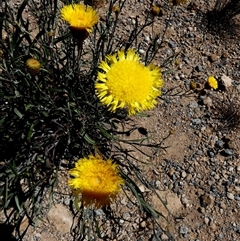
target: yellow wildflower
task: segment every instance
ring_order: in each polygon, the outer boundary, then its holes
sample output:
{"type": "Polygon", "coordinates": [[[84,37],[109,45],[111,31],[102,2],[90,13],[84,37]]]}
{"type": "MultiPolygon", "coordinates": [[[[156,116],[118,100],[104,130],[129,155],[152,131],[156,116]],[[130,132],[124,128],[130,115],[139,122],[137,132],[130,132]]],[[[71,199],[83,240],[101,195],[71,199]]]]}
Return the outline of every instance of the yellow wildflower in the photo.
{"type": "Polygon", "coordinates": [[[69,23],[71,32],[75,38],[83,40],[88,37],[89,33],[92,32],[92,29],[95,24],[99,21],[99,17],[97,11],[92,8],[92,7],[82,4],[72,4],[64,6],[61,10],[61,15],[63,19],[69,23]]]}
{"type": "Polygon", "coordinates": [[[117,15],[120,13],[120,9],[119,6],[115,5],[112,7],[112,11],[115,12],[116,16],[117,15]]]}
{"type": "Polygon", "coordinates": [[[37,59],[33,58],[29,58],[26,62],[26,66],[30,74],[34,75],[38,73],[39,73],[41,65],[39,61],[37,59]]]}
{"type": "Polygon", "coordinates": [[[130,116],[142,111],[152,109],[157,103],[156,99],[161,93],[160,88],[164,85],[160,68],[152,65],[148,66],[144,66],[140,61],[140,57],[134,50],[130,49],[126,53],[121,50],[115,54],[106,56],[106,60],[101,62],[99,65],[98,80],[95,84],[96,93],[101,102],[108,107],[110,111],[114,112],[118,109],[127,108],[130,116]]]}
{"type": "Polygon", "coordinates": [[[208,86],[214,89],[217,89],[218,87],[218,82],[213,76],[209,76],[207,80],[207,84],[210,85],[208,86]]]}
{"type": "Polygon", "coordinates": [[[163,14],[162,9],[156,5],[153,5],[151,9],[151,12],[153,16],[162,16],[163,14]]]}
{"type": "Polygon", "coordinates": [[[120,186],[125,183],[124,181],[118,172],[117,165],[111,162],[113,161],[109,159],[105,161],[99,156],[88,155],[90,156],[87,158],[83,158],[79,160],[75,163],[75,168],[71,169],[68,173],[73,177],[68,182],[69,187],[74,190],[76,195],[81,194],[82,203],[86,206],[93,205],[97,208],[100,208],[111,203],[115,199],[117,195],[120,190],[120,186]]]}

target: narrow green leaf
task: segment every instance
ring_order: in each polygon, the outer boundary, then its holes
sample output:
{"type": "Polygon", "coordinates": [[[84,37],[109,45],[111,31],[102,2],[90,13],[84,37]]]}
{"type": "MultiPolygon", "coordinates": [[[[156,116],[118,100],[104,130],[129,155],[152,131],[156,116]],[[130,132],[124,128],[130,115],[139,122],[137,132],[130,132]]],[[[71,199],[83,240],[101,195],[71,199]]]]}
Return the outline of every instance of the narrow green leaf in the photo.
{"type": "Polygon", "coordinates": [[[74,200],[74,205],[77,211],[80,212],[81,210],[79,204],[79,202],[77,201],[79,201],[77,197],[75,197],[74,200]]]}
{"type": "Polygon", "coordinates": [[[92,139],[90,138],[88,134],[85,134],[84,137],[85,140],[89,143],[93,145],[96,145],[96,142],[92,139]]]}
{"type": "Polygon", "coordinates": [[[21,212],[21,208],[19,202],[19,200],[17,196],[14,196],[14,199],[19,212],[21,212]]]}
{"type": "Polygon", "coordinates": [[[34,131],[33,129],[34,129],[35,124],[33,123],[30,127],[30,128],[27,135],[27,140],[30,141],[34,131]]]}
{"type": "Polygon", "coordinates": [[[108,133],[101,125],[97,125],[97,127],[104,136],[109,139],[114,139],[114,136],[108,133]]]}
{"type": "MultiPolygon", "coordinates": [[[[8,184],[8,177],[5,181],[5,190],[4,201],[5,205],[6,205],[6,204],[8,200],[8,186],[9,182],[8,184]]],[[[6,207],[7,206],[5,206],[5,207],[6,207]]]]}
{"type": "Polygon", "coordinates": [[[17,116],[21,119],[23,117],[23,113],[22,115],[19,110],[16,108],[14,108],[14,111],[16,115],[19,115],[17,116]]]}

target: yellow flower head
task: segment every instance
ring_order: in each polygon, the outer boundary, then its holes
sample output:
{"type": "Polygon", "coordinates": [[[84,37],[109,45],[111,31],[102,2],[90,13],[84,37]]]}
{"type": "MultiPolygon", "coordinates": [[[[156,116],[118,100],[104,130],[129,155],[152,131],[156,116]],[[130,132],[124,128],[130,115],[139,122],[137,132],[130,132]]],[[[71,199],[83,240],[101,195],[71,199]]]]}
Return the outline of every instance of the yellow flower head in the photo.
{"type": "Polygon", "coordinates": [[[133,115],[139,112],[153,108],[157,103],[156,99],[161,93],[160,89],[163,85],[163,81],[161,72],[159,68],[155,66],[144,66],[140,61],[140,56],[135,51],[130,49],[125,53],[123,50],[119,51],[115,54],[107,56],[105,61],[102,61],[99,65],[100,70],[98,73],[98,80],[95,84],[96,93],[101,102],[108,107],[110,111],[114,112],[118,109],[127,108],[129,115],[133,115]]]}
{"type": "Polygon", "coordinates": [[[61,11],[61,15],[63,19],[69,23],[71,31],[72,31],[74,37],[78,38],[78,39],[82,38],[84,40],[92,30],[92,28],[99,20],[98,12],[91,7],[83,4],[70,4],[72,5],[67,5],[62,8],[61,11]],[[78,37],[79,31],[82,36],[78,37]]]}
{"type": "Polygon", "coordinates": [[[37,59],[33,58],[29,58],[26,62],[26,66],[30,74],[34,74],[32,75],[39,73],[41,65],[39,61],[37,59]]]}
{"type": "Polygon", "coordinates": [[[69,171],[69,174],[74,177],[68,181],[69,187],[74,190],[75,194],[81,194],[83,204],[86,206],[93,205],[97,208],[100,208],[111,203],[111,201],[115,199],[117,195],[120,190],[120,185],[124,184],[123,180],[119,174],[117,168],[117,164],[112,163],[112,160],[109,159],[105,161],[99,156],[95,156],[91,155],[87,158],[83,158],[79,160],[75,163],[75,167],[69,171]]]}
{"type": "Polygon", "coordinates": [[[213,76],[209,76],[207,80],[207,83],[211,88],[216,89],[218,88],[218,82],[213,76]]]}
{"type": "Polygon", "coordinates": [[[116,13],[114,14],[119,14],[120,12],[120,8],[116,5],[115,4],[112,8],[112,11],[116,13]]]}
{"type": "Polygon", "coordinates": [[[162,15],[162,11],[161,8],[156,5],[153,5],[151,9],[151,12],[153,16],[158,16],[162,15]]]}

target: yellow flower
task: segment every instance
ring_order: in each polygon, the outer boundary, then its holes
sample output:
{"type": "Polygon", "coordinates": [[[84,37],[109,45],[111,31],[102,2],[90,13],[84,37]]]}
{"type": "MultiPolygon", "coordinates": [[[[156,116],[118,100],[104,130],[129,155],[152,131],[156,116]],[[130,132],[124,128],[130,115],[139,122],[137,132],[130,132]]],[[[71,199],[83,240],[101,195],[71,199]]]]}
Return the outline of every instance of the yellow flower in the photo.
{"type": "Polygon", "coordinates": [[[26,62],[26,66],[30,74],[34,74],[32,75],[39,73],[41,65],[39,61],[37,59],[33,58],[29,58],[26,62]]]}
{"type": "Polygon", "coordinates": [[[72,5],[67,5],[62,8],[61,11],[61,15],[63,19],[69,23],[73,36],[77,38],[77,39],[81,39],[80,38],[84,40],[92,30],[92,28],[99,20],[98,12],[91,7],[83,4],[70,4],[72,5]]]}
{"type": "Polygon", "coordinates": [[[108,107],[110,111],[114,112],[118,109],[127,108],[129,115],[133,115],[139,112],[153,108],[157,103],[156,99],[161,93],[160,89],[163,85],[163,81],[161,72],[159,68],[153,65],[145,66],[140,62],[140,56],[135,51],[130,49],[125,53],[122,49],[115,54],[107,56],[105,61],[102,61],[99,65],[98,80],[95,84],[96,93],[101,102],[108,107]]]}
{"type": "Polygon", "coordinates": [[[119,14],[120,12],[120,8],[116,5],[115,4],[112,8],[112,11],[116,13],[114,14],[119,14]]]}
{"type": "Polygon", "coordinates": [[[207,83],[211,88],[216,89],[218,88],[218,82],[213,76],[209,76],[207,80],[207,83]]]}
{"type": "Polygon", "coordinates": [[[161,15],[162,17],[163,14],[162,9],[156,5],[154,5],[153,7],[152,5],[151,12],[153,16],[160,16],[161,15]]]}
{"type": "Polygon", "coordinates": [[[113,161],[109,159],[105,161],[99,156],[88,155],[90,156],[87,158],[83,158],[79,160],[75,163],[75,167],[69,171],[69,174],[74,177],[68,181],[69,187],[73,189],[76,195],[81,194],[82,201],[85,206],[93,205],[97,208],[100,208],[111,203],[115,199],[117,195],[120,190],[120,186],[125,183],[118,172],[117,165],[111,162],[113,161]]]}

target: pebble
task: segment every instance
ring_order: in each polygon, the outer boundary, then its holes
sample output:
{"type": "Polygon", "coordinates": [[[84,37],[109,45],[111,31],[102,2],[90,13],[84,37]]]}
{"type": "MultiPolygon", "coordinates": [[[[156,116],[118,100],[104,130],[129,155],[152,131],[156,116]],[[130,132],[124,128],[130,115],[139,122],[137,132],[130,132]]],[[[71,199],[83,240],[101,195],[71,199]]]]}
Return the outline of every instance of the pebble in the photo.
{"type": "Polygon", "coordinates": [[[215,54],[213,54],[209,56],[209,60],[212,62],[214,62],[218,60],[219,58],[220,57],[215,54]]]}
{"type": "Polygon", "coordinates": [[[219,139],[216,143],[216,147],[221,148],[223,148],[224,144],[224,142],[220,140],[219,139]]]}
{"type": "Polygon", "coordinates": [[[139,185],[139,189],[141,192],[145,192],[145,188],[142,184],[140,187],[139,185]]]}
{"type": "Polygon", "coordinates": [[[195,69],[197,70],[195,71],[202,72],[203,72],[203,67],[201,65],[197,65],[195,69]]]}
{"type": "Polygon", "coordinates": [[[189,107],[192,108],[197,108],[198,107],[198,103],[196,101],[192,101],[189,103],[189,107]]]}
{"type": "Polygon", "coordinates": [[[231,200],[235,199],[234,198],[234,195],[232,193],[228,192],[227,195],[227,197],[231,200]]]}
{"type": "Polygon", "coordinates": [[[193,119],[192,122],[193,125],[197,125],[201,124],[202,120],[201,122],[201,119],[193,119]]]}
{"type": "Polygon", "coordinates": [[[212,195],[208,194],[205,194],[200,197],[201,203],[202,206],[204,207],[208,206],[212,206],[214,203],[215,199],[212,195]]]}
{"type": "Polygon", "coordinates": [[[188,175],[187,174],[184,170],[181,174],[182,178],[184,178],[188,175]]]}
{"type": "Polygon", "coordinates": [[[146,226],[146,221],[142,221],[140,224],[140,226],[141,228],[145,228],[146,226]]]}
{"type": "Polygon", "coordinates": [[[167,235],[163,233],[161,236],[161,240],[169,240],[168,236],[167,235]]]}
{"type": "Polygon", "coordinates": [[[186,234],[190,231],[189,230],[186,226],[180,226],[180,231],[179,229],[180,234],[186,234]]]}
{"type": "Polygon", "coordinates": [[[177,46],[177,44],[171,41],[169,41],[169,46],[172,48],[176,48],[177,46]]]}
{"type": "Polygon", "coordinates": [[[216,231],[217,230],[217,226],[212,220],[210,223],[210,228],[212,231],[216,231]]]}
{"type": "Polygon", "coordinates": [[[204,223],[208,225],[210,221],[211,220],[207,217],[204,218],[204,223]]]}
{"type": "Polygon", "coordinates": [[[236,201],[240,201],[240,196],[238,194],[234,196],[234,197],[236,201]]]}
{"type": "Polygon", "coordinates": [[[155,183],[155,184],[158,189],[161,185],[161,183],[158,179],[155,183]]]}
{"type": "Polygon", "coordinates": [[[228,156],[232,156],[233,154],[233,152],[229,149],[224,149],[223,152],[224,155],[228,156]]]}
{"type": "Polygon", "coordinates": [[[146,36],[145,38],[146,42],[150,42],[151,41],[149,36],[146,36]]]}

